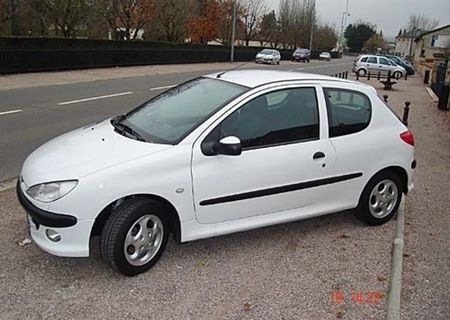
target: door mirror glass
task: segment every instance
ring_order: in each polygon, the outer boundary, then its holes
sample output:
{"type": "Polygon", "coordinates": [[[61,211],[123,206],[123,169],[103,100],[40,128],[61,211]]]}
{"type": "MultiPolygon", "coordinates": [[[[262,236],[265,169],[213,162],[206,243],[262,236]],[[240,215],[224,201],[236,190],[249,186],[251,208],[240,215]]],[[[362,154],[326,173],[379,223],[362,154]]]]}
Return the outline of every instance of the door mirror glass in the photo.
{"type": "Polygon", "coordinates": [[[214,148],[217,154],[227,155],[234,156],[240,155],[242,152],[242,148],[241,141],[238,137],[234,136],[228,136],[223,138],[216,144],[215,148],[214,148]]]}

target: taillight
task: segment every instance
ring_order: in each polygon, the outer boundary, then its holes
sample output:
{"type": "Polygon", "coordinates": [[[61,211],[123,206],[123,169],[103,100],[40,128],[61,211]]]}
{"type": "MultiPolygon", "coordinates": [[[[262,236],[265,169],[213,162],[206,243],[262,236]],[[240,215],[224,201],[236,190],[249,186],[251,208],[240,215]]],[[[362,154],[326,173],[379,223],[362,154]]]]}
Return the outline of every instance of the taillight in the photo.
{"type": "Polygon", "coordinates": [[[400,134],[400,137],[403,141],[412,146],[414,146],[414,137],[412,132],[408,130],[400,134]]]}

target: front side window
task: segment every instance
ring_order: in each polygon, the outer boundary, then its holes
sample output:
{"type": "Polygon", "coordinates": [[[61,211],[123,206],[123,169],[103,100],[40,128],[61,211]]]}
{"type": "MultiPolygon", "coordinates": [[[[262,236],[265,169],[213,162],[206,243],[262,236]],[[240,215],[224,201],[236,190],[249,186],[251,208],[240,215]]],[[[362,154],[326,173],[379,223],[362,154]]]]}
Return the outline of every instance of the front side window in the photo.
{"type": "Polygon", "coordinates": [[[389,61],[388,60],[388,59],[380,57],[379,60],[380,64],[385,65],[390,65],[389,61]]]}
{"type": "Polygon", "coordinates": [[[359,92],[342,89],[328,88],[323,90],[327,101],[329,124],[329,137],[335,137],[358,132],[363,130],[369,125],[371,116],[371,104],[369,98],[365,95],[359,92]]]}
{"type": "Polygon", "coordinates": [[[248,102],[225,119],[220,126],[220,138],[228,136],[235,136],[241,139],[243,149],[252,148],[316,139],[319,139],[319,125],[318,108],[316,96],[316,92],[314,88],[294,88],[275,91],[260,96],[248,102]]]}
{"type": "Polygon", "coordinates": [[[128,113],[118,124],[129,127],[136,132],[146,141],[150,142],[172,144],[176,144],[206,119],[219,108],[229,101],[248,90],[248,88],[223,81],[219,79],[205,78],[199,78],[178,86],[160,95],[128,113]]]}

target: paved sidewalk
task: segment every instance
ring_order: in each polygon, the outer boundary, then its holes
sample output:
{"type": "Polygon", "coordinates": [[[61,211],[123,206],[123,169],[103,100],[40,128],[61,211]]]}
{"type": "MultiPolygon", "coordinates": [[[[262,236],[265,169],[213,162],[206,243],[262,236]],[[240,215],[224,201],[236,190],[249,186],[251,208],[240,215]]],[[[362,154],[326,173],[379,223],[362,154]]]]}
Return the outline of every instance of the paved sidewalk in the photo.
{"type": "MultiPolygon", "coordinates": [[[[408,100],[412,103],[410,112],[409,125],[415,136],[415,148],[418,165],[416,172],[415,189],[407,198],[406,202],[405,233],[405,241],[403,265],[403,277],[401,313],[404,320],[420,320],[424,319],[443,320],[449,319],[450,311],[450,234],[450,211],[448,207],[450,186],[450,112],[437,110],[437,104],[432,102],[422,83],[420,74],[398,83],[393,91],[387,91],[379,90],[381,95],[385,93],[389,94],[389,104],[399,115],[403,114],[404,101],[408,100]]],[[[379,89],[382,85],[374,79],[368,82],[379,89]]]]}

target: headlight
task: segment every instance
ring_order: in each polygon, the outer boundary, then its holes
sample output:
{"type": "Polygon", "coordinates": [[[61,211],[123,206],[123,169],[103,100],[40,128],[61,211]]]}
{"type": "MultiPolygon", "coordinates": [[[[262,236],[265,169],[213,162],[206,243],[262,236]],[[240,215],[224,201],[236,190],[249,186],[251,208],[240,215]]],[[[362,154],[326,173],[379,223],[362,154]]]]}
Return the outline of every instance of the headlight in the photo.
{"type": "Polygon", "coordinates": [[[74,189],[79,181],[76,180],[70,180],[66,181],[62,181],[46,183],[40,184],[33,186],[26,190],[26,193],[32,198],[38,201],[45,202],[45,203],[52,202],[64,196],[74,189]]]}

